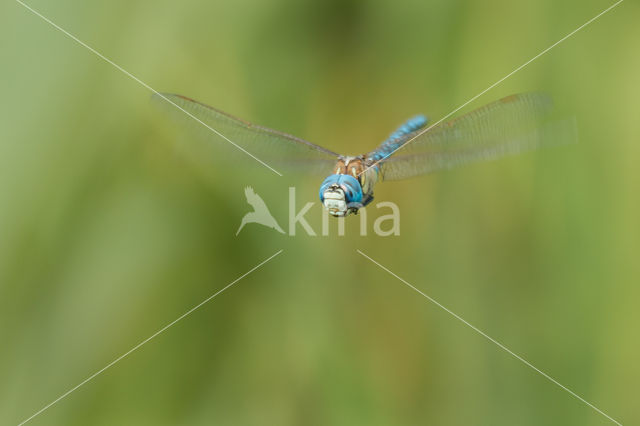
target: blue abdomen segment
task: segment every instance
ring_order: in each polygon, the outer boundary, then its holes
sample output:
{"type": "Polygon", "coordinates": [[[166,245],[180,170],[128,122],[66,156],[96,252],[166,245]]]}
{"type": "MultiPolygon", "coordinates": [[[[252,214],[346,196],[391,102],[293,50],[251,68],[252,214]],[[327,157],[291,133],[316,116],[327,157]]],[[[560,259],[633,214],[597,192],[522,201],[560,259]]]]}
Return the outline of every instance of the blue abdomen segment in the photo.
{"type": "Polygon", "coordinates": [[[335,184],[341,187],[345,194],[345,201],[348,203],[362,203],[363,195],[361,186],[357,179],[350,175],[340,174],[335,174],[327,177],[322,183],[319,192],[321,202],[324,202],[324,192],[331,186],[335,184]]]}
{"type": "Polygon", "coordinates": [[[369,158],[374,161],[379,161],[385,159],[406,142],[410,134],[424,127],[427,123],[427,118],[423,115],[418,115],[408,120],[389,136],[389,138],[382,143],[374,152],[370,154],[369,158]]]}

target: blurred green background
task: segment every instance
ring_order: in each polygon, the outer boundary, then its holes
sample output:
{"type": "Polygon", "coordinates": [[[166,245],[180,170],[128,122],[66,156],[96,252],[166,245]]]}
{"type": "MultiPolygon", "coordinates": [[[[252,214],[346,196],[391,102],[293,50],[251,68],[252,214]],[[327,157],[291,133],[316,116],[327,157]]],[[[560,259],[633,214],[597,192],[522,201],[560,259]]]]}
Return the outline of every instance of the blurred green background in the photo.
{"type": "MultiPolygon", "coordinates": [[[[288,186],[297,186],[298,205],[316,201],[307,219],[319,233],[322,211],[317,198],[318,178],[276,175],[247,158],[247,168],[207,167],[212,152],[195,143],[184,156],[185,136],[149,103],[150,92],[13,1],[0,5],[1,84],[0,121],[0,423],[15,425],[277,251],[282,254],[31,421],[35,425],[467,425],[603,425],[612,423],[356,253],[363,251],[625,425],[638,423],[639,340],[640,214],[640,100],[640,6],[628,0],[470,105],[465,112],[508,94],[534,90],[551,93],[560,111],[577,117],[581,143],[399,182],[384,183],[376,189],[377,201],[392,200],[401,208],[401,236],[383,237],[358,235],[358,218],[348,218],[346,237],[309,237],[299,228],[295,238],[252,224],[235,236],[241,218],[249,209],[242,190],[250,184],[262,196],[281,225],[286,228],[288,186]]],[[[606,1],[311,1],[294,0],[50,2],[31,0],[30,5],[156,89],[185,94],[256,123],[283,130],[343,153],[368,152],[408,116],[422,112],[437,120],[613,3],[606,1]]]]}

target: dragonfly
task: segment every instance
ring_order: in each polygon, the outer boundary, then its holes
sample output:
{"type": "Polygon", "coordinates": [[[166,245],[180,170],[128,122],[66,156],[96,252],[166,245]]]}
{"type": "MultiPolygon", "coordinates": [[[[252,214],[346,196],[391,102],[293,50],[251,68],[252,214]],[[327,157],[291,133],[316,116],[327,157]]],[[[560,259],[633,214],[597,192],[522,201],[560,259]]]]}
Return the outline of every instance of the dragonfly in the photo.
{"type": "Polygon", "coordinates": [[[534,92],[513,95],[500,99],[450,121],[443,121],[429,126],[426,116],[418,115],[409,119],[391,134],[374,150],[362,155],[342,155],[292,135],[248,122],[185,96],[166,93],[153,95],[153,100],[180,121],[195,124],[204,134],[206,139],[217,144],[228,144],[217,133],[239,145],[258,158],[277,165],[287,171],[327,175],[320,185],[319,194],[321,202],[330,215],[340,217],[355,214],[373,200],[374,186],[383,181],[399,180],[480,161],[487,161],[536,149],[542,146],[568,143],[575,139],[575,123],[571,120],[551,120],[552,102],[548,95],[534,92]],[[202,123],[216,131],[211,133],[202,123]]]}

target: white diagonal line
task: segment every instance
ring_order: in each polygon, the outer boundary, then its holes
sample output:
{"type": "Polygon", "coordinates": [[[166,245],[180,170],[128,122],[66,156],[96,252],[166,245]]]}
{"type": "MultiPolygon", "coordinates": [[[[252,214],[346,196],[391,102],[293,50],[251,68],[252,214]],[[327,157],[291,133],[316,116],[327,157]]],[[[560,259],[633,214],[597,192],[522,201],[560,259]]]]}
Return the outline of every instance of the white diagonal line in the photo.
{"type": "Polygon", "coordinates": [[[90,51],[144,87],[174,106],[193,119],[230,143],[234,146],[278,175],[282,177],[281,173],[240,146],[215,129],[210,126],[177,104],[172,101],[156,90],[108,58],[97,51],[93,48],[46,17],[31,7],[20,0],[15,1],[66,35],[70,38],[90,51]]]}
{"type": "Polygon", "coordinates": [[[472,102],[504,81],[525,67],[546,53],[590,24],[623,2],[625,0],[618,0],[618,1],[595,16],[574,30],[521,65],[467,101],[459,106],[436,122],[420,132],[403,144],[381,159],[376,161],[358,174],[358,176],[379,163],[385,160],[397,151],[408,145],[417,138],[442,122],[472,102]]]}
{"type": "Polygon", "coordinates": [[[418,293],[460,321],[520,361],[582,402],[613,422],[621,426],[623,425],[577,394],[563,385],[553,378],[539,369],[523,358],[515,353],[505,346],[452,311],[402,278],[391,271],[387,268],[364,253],[360,250],[355,250],[361,255],[387,272],[418,293]]]}
{"type": "Polygon", "coordinates": [[[236,279],[186,312],[154,333],[120,356],[108,364],[85,379],[74,387],[70,389],[48,404],[20,423],[18,426],[23,425],[31,420],[85,384],[148,342],[208,302],[233,285],[283,252],[282,249],[277,252],[236,279]]]}

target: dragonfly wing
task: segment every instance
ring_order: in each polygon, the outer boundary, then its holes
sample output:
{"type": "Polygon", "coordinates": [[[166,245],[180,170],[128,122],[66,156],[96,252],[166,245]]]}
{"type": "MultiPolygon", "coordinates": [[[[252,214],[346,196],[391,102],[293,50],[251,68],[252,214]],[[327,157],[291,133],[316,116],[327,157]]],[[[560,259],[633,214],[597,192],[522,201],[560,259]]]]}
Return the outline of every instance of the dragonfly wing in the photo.
{"type": "Polygon", "coordinates": [[[478,161],[485,161],[533,150],[542,146],[568,143],[576,140],[576,129],[574,119],[551,121],[550,116],[552,105],[551,99],[546,95],[538,93],[526,93],[512,96],[499,100],[451,121],[434,126],[424,133],[417,130],[395,154],[381,163],[382,174],[385,180],[397,180],[478,161]]]}
{"type": "MultiPolygon", "coordinates": [[[[312,143],[288,134],[250,123],[194,100],[177,94],[153,94],[152,101],[170,114],[173,119],[187,126],[190,132],[199,136],[219,147],[222,154],[229,154],[234,159],[233,154],[242,153],[238,146],[270,166],[282,171],[324,174],[331,171],[337,160],[338,154],[312,143]]],[[[242,155],[251,161],[248,155],[243,153],[242,155]]]]}
{"type": "Polygon", "coordinates": [[[561,145],[576,141],[576,124],[574,119],[567,119],[545,124],[524,134],[512,137],[499,144],[474,148],[461,148],[457,150],[448,149],[439,151],[393,156],[381,164],[383,180],[398,180],[446,169],[450,169],[459,166],[475,162],[488,161],[537,149],[543,146],[561,145]]]}

